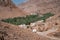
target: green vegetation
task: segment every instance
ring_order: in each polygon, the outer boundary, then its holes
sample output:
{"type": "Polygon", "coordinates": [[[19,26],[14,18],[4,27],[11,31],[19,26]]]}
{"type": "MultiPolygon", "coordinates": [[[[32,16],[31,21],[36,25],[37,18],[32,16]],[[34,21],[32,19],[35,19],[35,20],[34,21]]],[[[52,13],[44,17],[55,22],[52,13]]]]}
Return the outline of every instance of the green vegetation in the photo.
{"type": "Polygon", "coordinates": [[[9,18],[1,21],[9,23],[11,23],[16,25],[25,24],[27,25],[33,22],[39,21],[40,20],[44,20],[44,21],[48,18],[54,15],[55,14],[47,13],[45,15],[44,13],[42,17],[41,17],[38,15],[28,15],[25,17],[21,17],[9,18]]]}

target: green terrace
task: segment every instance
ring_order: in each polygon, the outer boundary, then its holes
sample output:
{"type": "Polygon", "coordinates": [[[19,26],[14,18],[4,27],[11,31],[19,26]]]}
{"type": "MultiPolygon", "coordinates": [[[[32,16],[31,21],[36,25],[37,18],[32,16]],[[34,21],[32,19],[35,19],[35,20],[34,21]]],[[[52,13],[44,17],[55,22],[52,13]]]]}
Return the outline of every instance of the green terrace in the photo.
{"type": "Polygon", "coordinates": [[[29,25],[29,24],[40,20],[44,20],[44,23],[46,19],[52,16],[54,16],[54,14],[50,13],[45,13],[47,14],[43,14],[43,16],[37,15],[39,14],[33,15],[28,15],[25,17],[18,17],[5,19],[1,20],[1,21],[9,23],[16,25],[24,24],[29,25]]]}

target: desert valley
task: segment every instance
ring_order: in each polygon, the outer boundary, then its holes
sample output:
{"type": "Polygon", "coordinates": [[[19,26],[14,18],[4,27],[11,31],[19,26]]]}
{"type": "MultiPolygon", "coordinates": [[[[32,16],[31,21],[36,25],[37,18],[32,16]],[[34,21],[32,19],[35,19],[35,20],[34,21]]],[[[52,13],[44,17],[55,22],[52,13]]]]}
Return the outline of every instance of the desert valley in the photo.
{"type": "Polygon", "coordinates": [[[0,0],[0,40],[60,40],[60,0],[29,0],[25,2],[18,5],[18,6],[11,0],[0,0]]]}

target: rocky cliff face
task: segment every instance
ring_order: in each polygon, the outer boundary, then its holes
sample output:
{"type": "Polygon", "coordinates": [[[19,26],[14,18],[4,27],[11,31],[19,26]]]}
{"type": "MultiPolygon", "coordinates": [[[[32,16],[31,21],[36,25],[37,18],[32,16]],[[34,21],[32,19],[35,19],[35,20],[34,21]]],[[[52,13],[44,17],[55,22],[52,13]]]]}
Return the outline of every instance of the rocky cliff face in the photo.
{"type": "Polygon", "coordinates": [[[0,6],[3,6],[7,7],[7,6],[11,7],[15,7],[15,4],[10,0],[0,0],[0,6]]]}
{"type": "Polygon", "coordinates": [[[56,13],[54,14],[60,13],[59,9],[60,11],[60,0],[31,0],[27,1],[27,2],[20,5],[19,8],[21,8],[25,11],[29,13],[35,13],[33,12],[38,13],[45,13],[49,12],[56,13]]]}

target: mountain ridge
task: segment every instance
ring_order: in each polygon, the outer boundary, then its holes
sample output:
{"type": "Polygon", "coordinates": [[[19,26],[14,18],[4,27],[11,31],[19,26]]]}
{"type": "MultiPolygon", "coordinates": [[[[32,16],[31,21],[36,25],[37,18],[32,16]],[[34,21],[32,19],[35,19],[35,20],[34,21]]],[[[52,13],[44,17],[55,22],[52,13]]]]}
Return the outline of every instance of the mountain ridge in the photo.
{"type": "Polygon", "coordinates": [[[60,11],[60,0],[32,0],[34,1],[30,0],[24,3],[19,6],[18,7],[29,13],[38,13],[42,14],[46,13],[51,12],[55,14],[60,13],[59,9],[60,11]]]}

